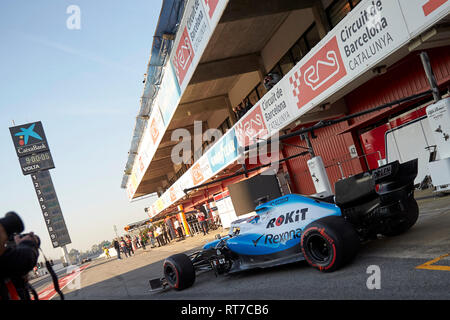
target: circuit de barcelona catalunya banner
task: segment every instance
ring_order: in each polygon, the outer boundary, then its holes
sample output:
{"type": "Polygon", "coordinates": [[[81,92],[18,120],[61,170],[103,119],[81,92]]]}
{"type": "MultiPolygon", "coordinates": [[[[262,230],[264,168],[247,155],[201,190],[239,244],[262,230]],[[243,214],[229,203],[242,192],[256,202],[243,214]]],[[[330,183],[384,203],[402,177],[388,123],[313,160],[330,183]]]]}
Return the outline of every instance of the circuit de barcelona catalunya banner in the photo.
{"type": "Polygon", "coordinates": [[[192,75],[200,60],[202,54],[205,49],[214,30],[229,0],[194,0],[187,3],[184,15],[175,42],[174,49],[171,55],[171,61],[174,66],[179,85],[183,93],[192,75]]]}
{"type": "MultiPolygon", "coordinates": [[[[450,0],[363,0],[332,30],[282,79],[253,106],[232,128],[234,138],[226,134],[174,184],[176,190],[182,190],[199,184],[210,179],[213,175],[238,159],[234,153],[232,145],[236,143],[240,147],[255,143],[274,135],[313,108],[327,101],[331,96],[341,94],[341,89],[359,80],[361,76],[374,68],[389,56],[408,43],[416,36],[450,13],[450,0]]],[[[200,57],[195,51],[205,47],[199,37],[203,40],[211,36],[202,36],[202,32],[211,33],[213,29],[199,10],[205,10],[200,4],[204,6],[206,2],[214,6],[214,1],[198,1],[190,1],[180,31],[176,45],[176,55],[172,59],[175,66],[177,78],[183,91],[200,57]],[[185,24],[188,18],[189,25],[185,24]]],[[[171,197],[163,195],[160,199],[167,199],[167,202],[159,203],[156,214],[185,195],[180,192],[173,192],[171,197]]]]}

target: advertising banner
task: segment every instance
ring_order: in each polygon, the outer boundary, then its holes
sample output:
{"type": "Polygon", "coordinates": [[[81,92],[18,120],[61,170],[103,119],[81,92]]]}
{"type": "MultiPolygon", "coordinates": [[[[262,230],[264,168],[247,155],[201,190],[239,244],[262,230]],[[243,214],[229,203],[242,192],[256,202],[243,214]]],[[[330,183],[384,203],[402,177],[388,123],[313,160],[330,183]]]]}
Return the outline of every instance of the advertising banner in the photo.
{"type": "Polygon", "coordinates": [[[439,152],[440,159],[450,158],[450,97],[441,100],[436,103],[432,104],[426,108],[428,122],[429,122],[435,143],[439,152]]]}
{"type": "Polygon", "coordinates": [[[262,139],[266,138],[268,133],[268,129],[263,117],[260,104],[258,101],[258,104],[245,114],[243,118],[239,120],[234,127],[236,134],[237,139],[239,146],[244,147],[258,142],[262,139]]]}
{"type": "Polygon", "coordinates": [[[449,14],[450,8],[450,0],[399,0],[402,11],[411,37],[415,37],[416,36],[442,18],[449,14]]]}
{"type": "Polygon", "coordinates": [[[164,203],[162,199],[163,198],[159,198],[155,201],[154,205],[157,212],[159,212],[163,210],[165,208],[164,203]]]}
{"type": "Polygon", "coordinates": [[[291,123],[292,119],[298,114],[298,109],[292,95],[289,92],[290,89],[288,85],[287,81],[280,81],[265,95],[261,99],[259,103],[261,107],[261,112],[267,128],[270,133],[277,132],[282,128],[291,123]]]}
{"type": "Polygon", "coordinates": [[[408,42],[409,36],[405,21],[398,17],[403,17],[398,1],[379,0],[375,1],[364,0],[351,12],[294,67],[283,80],[288,79],[292,94],[299,109],[296,119],[323,101],[328,97],[357,78],[403,45],[408,42]]]}
{"type": "Polygon", "coordinates": [[[183,93],[197,65],[216,26],[229,0],[192,0],[187,3],[185,11],[179,30],[182,30],[177,37],[175,41],[174,49],[171,55],[171,61],[174,67],[178,83],[181,89],[181,93],[183,93]]]}
{"type": "Polygon", "coordinates": [[[193,186],[197,185],[209,178],[213,175],[211,168],[208,161],[208,157],[207,156],[203,156],[188,170],[191,174],[193,186]]]}
{"type": "Polygon", "coordinates": [[[158,107],[161,113],[164,120],[164,125],[163,130],[167,127],[177,107],[181,97],[181,91],[175,76],[175,72],[171,62],[169,60],[164,68],[164,72],[159,91],[154,103],[153,104],[153,108],[158,107]]]}
{"type": "Polygon", "coordinates": [[[220,219],[221,219],[222,227],[225,228],[230,228],[231,224],[232,221],[237,220],[237,217],[229,194],[229,190],[214,196],[214,200],[216,204],[220,219]]]}
{"type": "Polygon", "coordinates": [[[165,129],[160,110],[159,110],[158,106],[154,106],[151,116],[144,131],[138,151],[128,183],[127,188],[127,194],[130,200],[131,200],[150,163],[153,156],[162,138],[162,135],[165,129]]]}
{"type": "Polygon", "coordinates": [[[29,123],[22,125],[9,128],[16,152],[18,157],[20,157],[32,154],[39,152],[49,151],[49,149],[46,138],[41,121],[29,123]]]}
{"type": "Polygon", "coordinates": [[[236,135],[234,129],[231,129],[216,143],[208,150],[207,155],[208,160],[213,173],[213,174],[219,171],[225,166],[234,161],[238,156],[238,148],[236,135]]]}
{"type": "Polygon", "coordinates": [[[183,30],[177,45],[175,47],[175,53],[171,60],[174,66],[178,81],[179,84],[183,92],[186,87],[189,80],[196,66],[194,61],[198,63],[200,57],[211,35],[211,33],[208,16],[209,17],[204,8],[205,0],[194,0],[188,2],[183,19],[180,30],[183,30]]]}
{"type": "Polygon", "coordinates": [[[297,108],[301,108],[344,77],[347,73],[343,63],[341,54],[337,42],[336,36],[335,36],[324,45],[305,63],[298,68],[290,78],[291,85],[295,88],[293,92],[297,102],[297,108]]]}

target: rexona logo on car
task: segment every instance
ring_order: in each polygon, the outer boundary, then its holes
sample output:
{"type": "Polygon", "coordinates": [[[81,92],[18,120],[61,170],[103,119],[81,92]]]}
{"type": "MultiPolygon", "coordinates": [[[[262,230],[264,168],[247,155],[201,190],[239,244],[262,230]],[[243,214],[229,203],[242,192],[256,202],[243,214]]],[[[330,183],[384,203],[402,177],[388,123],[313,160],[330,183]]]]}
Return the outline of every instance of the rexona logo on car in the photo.
{"type": "Polygon", "coordinates": [[[178,47],[174,56],[173,62],[180,87],[183,82],[187,72],[191,64],[194,57],[194,53],[191,41],[188,34],[187,29],[185,28],[179,42],[178,47]]]}
{"type": "Polygon", "coordinates": [[[259,138],[264,137],[268,132],[267,127],[264,121],[260,106],[261,105],[257,105],[252,111],[247,113],[244,119],[237,124],[235,129],[238,142],[241,147],[244,147],[254,143],[259,142],[259,138]]]}
{"type": "Polygon", "coordinates": [[[308,208],[304,208],[302,209],[281,215],[277,218],[272,218],[268,223],[265,229],[270,228],[278,227],[284,224],[288,224],[290,223],[297,222],[301,219],[302,221],[306,219],[306,213],[308,212],[308,208]]]}
{"type": "Polygon", "coordinates": [[[297,105],[299,109],[330,87],[347,74],[338,46],[336,37],[334,37],[318,51],[314,55],[311,59],[303,65],[289,78],[290,83],[292,87],[294,96],[297,98],[297,105]]]}
{"type": "Polygon", "coordinates": [[[301,238],[302,231],[299,227],[297,229],[284,232],[277,234],[267,234],[265,237],[265,244],[269,243],[272,244],[284,243],[290,240],[297,239],[301,238]]]}

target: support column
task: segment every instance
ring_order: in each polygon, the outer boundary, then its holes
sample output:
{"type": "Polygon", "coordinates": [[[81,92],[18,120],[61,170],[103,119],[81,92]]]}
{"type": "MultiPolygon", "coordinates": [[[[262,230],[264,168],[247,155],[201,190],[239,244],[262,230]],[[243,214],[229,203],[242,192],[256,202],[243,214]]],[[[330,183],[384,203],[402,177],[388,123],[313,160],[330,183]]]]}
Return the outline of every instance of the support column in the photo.
{"type": "Polygon", "coordinates": [[[230,121],[232,126],[234,126],[234,125],[237,121],[236,115],[232,109],[232,106],[228,96],[227,97],[226,95],[225,100],[227,106],[227,110],[229,115],[230,121]]]}
{"type": "Polygon", "coordinates": [[[179,204],[181,205],[178,205],[178,211],[179,209],[178,217],[179,219],[182,223],[183,227],[185,231],[186,236],[191,236],[189,229],[189,227],[186,218],[183,205],[179,204]]]}
{"type": "Polygon", "coordinates": [[[323,6],[322,1],[316,1],[314,6],[312,8],[314,19],[321,39],[324,38],[330,29],[326,14],[323,6]]]}

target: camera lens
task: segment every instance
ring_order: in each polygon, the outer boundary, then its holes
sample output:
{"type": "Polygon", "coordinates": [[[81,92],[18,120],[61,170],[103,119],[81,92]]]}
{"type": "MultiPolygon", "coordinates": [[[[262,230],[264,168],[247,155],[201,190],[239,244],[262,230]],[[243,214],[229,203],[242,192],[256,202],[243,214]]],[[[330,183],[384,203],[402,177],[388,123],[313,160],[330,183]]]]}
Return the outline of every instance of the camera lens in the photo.
{"type": "Polygon", "coordinates": [[[8,236],[9,236],[15,233],[21,233],[24,229],[24,225],[20,217],[14,212],[8,212],[5,216],[5,217],[0,219],[0,223],[4,228],[8,236]]]}

